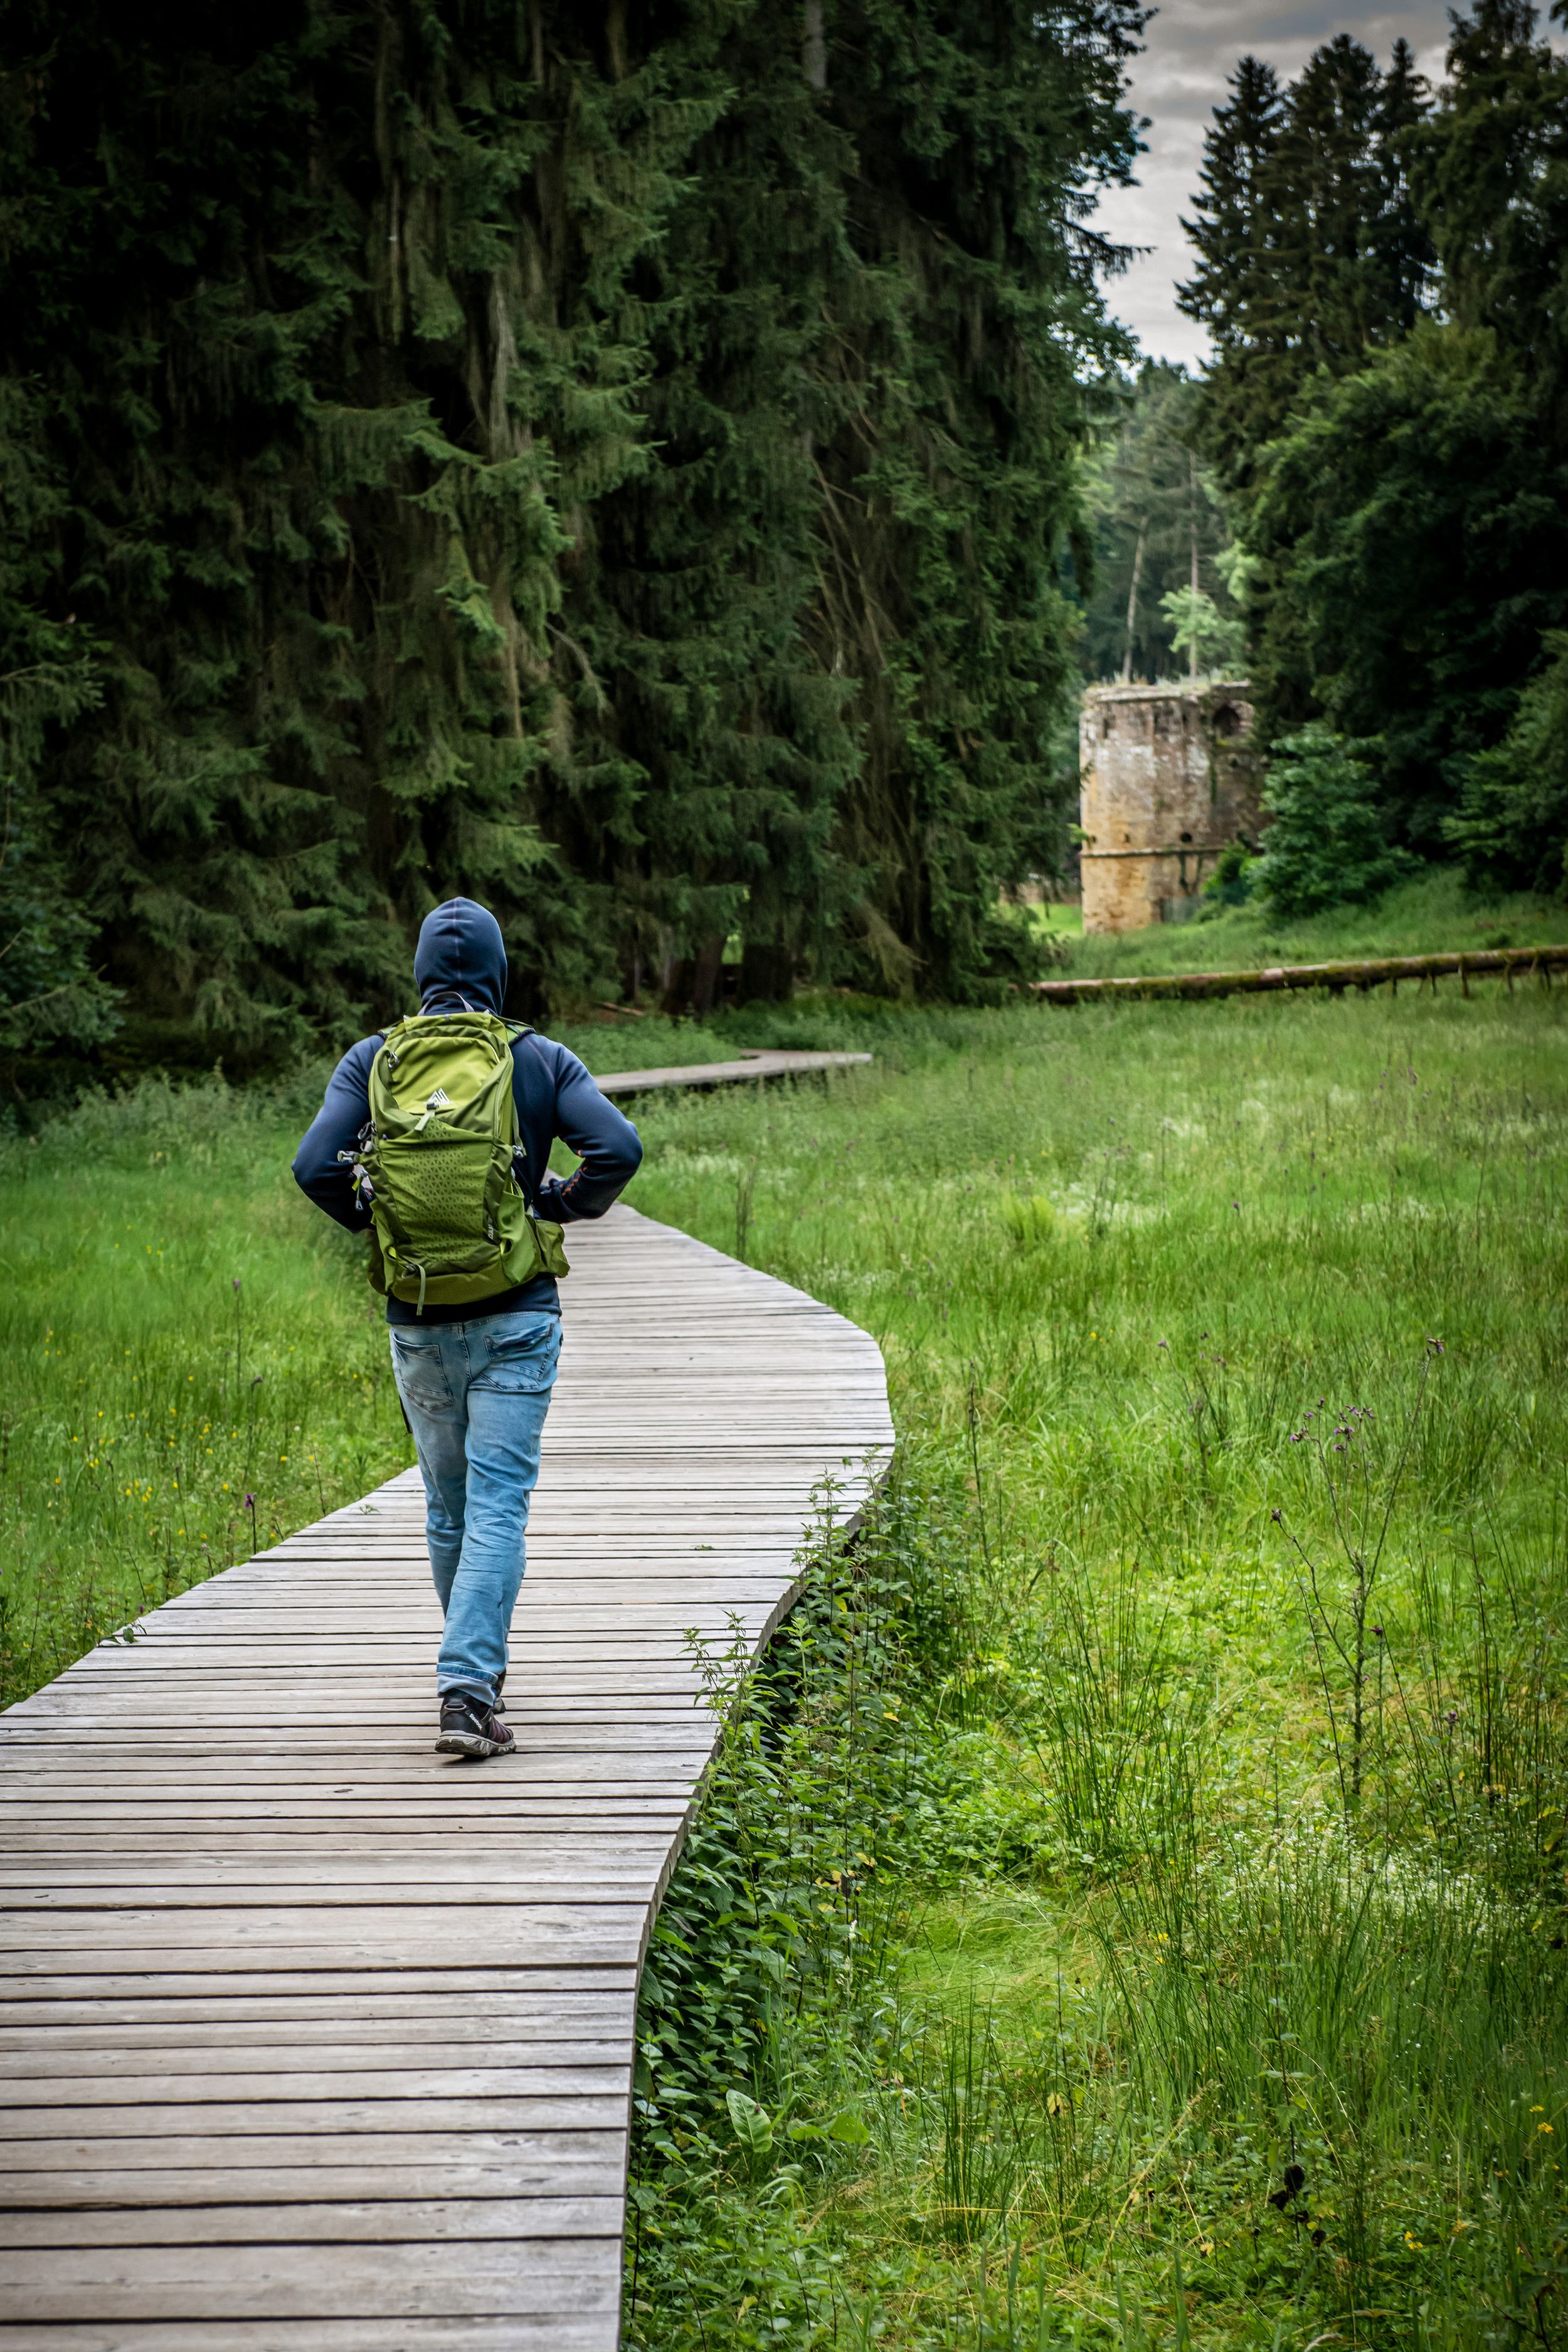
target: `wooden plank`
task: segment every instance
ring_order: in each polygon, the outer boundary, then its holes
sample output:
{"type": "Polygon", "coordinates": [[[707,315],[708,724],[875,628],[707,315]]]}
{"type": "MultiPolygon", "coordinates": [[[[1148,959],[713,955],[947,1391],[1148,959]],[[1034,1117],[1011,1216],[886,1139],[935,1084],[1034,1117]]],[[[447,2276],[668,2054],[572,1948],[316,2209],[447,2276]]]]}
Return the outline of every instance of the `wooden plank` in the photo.
{"type": "Polygon", "coordinates": [[[313,2319],[346,2304],[361,2316],[380,2315],[395,2324],[407,2315],[455,2315],[616,2310],[619,2300],[619,2236],[529,2242],[497,2245],[486,2240],[430,2239],[375,2243],[372,2252],[354,2243],[140,2247],[0,2250],[0,2306],[17,2320],[70,2320],[85,2308],[100,2316],[140,2318],[189,2317],[220,2323],[247,2317],[313,2319]]]}
{"type": "MultiPolygon", "coordinates": [[[[284,2206],[332,2201],[417,2201],[432,2193],[431,2167],[439,2158],[441,2196],[473,2202],[506,2200],[524,2201],[552,2234],[580,2228],[586,2236],[599,2234],[606,2207],[621,2227],[624,2170],[614,2159],[614,2135],[609,2135],[604,2158],[563,2161],[554,2142],[541,2158],[519,2158],[512,2139],[498,2149],[467,2151],[461,2141],[431,2141],[426,2137],[388,2142],[308,2140],[295,2160],[268,2161],[285,2143],[244,2140],[193,2142],[172,2152],[169,2141],[152,2142],[150,2161],[121,2161],[126,2142],[95,2141],[59,2164],[0,2175],[0,2212],[89,2218],[103,2211],[141,2212],[142,2242],[155,2235],[160,2218],[189,2208],[284,2206]]],[[[90,2242],[90,2221],[81,2236],[90,2242]]]]}
{"type": "Polygon", "coordinates": [[[244,2134],[189,2129],[184,2134],[125,2127],[111,2135],[44,2136],[22,2141],[5,2154],[17,2172],[45,2176],[87,2167],[129,2173],[152,2168],[200,2174],[265,2168],[312,2169],[318,2162],[360,2167],[363,2183],[369,2168],[425,2165],[423,2194],[437,2180],[446,2185],[450,2163],[482,2166],[512,2182],[511,2193],[613,2192],[624,2186],[626,2126],[566,2128],[497,2127],[493,2122],[466,2127],[397,2120],[390,2112],[383,2126],[353,2133],[258,2127],[244,2134]]]}
{"type": "Polygon", "coordinates": [[[614,2352],[618,2335],[616,2314],[609,2310],[598,2315],[510,2315],[400,2318],[393,2334],[385,2318],[315,2317],[302,2321],[226,2319],[219,2333],[210,2321],[69,2321],[40,2325],[0,2321],[0,2352],[614,2352]]]}
{"type": "Polygon", "coordinates": [[[649,1927],[714,1746],[689,1631],[719,1654],[755,1652],[793,1594],[831,1481],[835,1525],[851,1525],[891,1445],[880,1360],[871,1341],[804,1295],[621,1209],[574,1236],[561,1381],[549,1422],[507,1694],[518,1751],[480,1769],[434,1755],[433,1656],[439,1632],[414,1472],[144,1617],[132,1642],[108,1642],[0,1722],[0,2352],[385,2352],[510,2347],[612,2352],[616,2330],[637,1977],[649,1927]]]}
{"type": "Polygon", "coordinates": [[[5,2104],[25,2104],[24,2086],[32,2082],[60,2084],[79,2076],[95,2098],[132,2095],[124,2087],[207,2075],[238,2082],[253,2072],[279,2083],[303,2074],[356,2077],[357,2095],[366,2095],[370,2074],[437,2074],[482,2068],[507,2073],[526,2069],[541,2078],[542,2086],[559,2091],[563,2073],[615,2075],[617,2085],[626,2072],[624,2044],[619,2042],[522,2041],[426,2039],[414,2045],[402,2035],[382,2043],[345,2042],[339,2035],[310,2044],[289,2033],[270,2045],[242,2029],[193,2046],[176,2028],[157,2041],[129,2045],[122,2036],[111,2041],[100,2031],[83,2045],[61,2048],[59,2033],[49,2037],[55,2046],[46,2052],[30,2040],[18,2049],[0,2045],[0,2094],[5,2104]],[[177,2065],[179,2073],[163,2075],[159,2069],[177,2065]]]}
{"type": "MultiPolygon", "coordinates": [[[[284,2224],[289,2244],[447,2241],[603,2239],[619,2242],[622,2221],[617,2200],[611,2198],[540,2199],[497,2196],[486,2198],[430,2198],[296,2203],[284,2224]]],[[[215,2222],[192,2209],[176,2207],[164,2213],[102,2210],[85,2217],[54,2210],[0,2214],[0,2249],[16,2250],[53,2246],[198,2245],[214,2234],[215,2222]]],[[[225,2245],[279,2242],[279,2216],[269,2205],[226,2204],[215,2221],[225,2245]]]]}
{"type": "Polygon", "coordinates": [[[675,1088],[696,1088],[784,1076],[809,1075],[872,1063],[873,1057],[869,1053],[838,1053],[783,1049],[752,1049],[733,1060],[690,1066],[673,1066],[658,1069],[608,1074],[595,1080],[601,1092],[613,1097],[627,1097],[639,1092],[675,1088]]]}

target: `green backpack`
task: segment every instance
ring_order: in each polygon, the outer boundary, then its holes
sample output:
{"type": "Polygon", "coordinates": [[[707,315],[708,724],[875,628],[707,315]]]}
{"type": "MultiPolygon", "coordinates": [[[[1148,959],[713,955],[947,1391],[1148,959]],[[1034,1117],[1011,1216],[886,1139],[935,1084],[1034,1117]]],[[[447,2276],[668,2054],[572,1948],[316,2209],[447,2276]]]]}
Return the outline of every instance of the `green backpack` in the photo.
{"type": "Polygon", "coordinates": [[[369,1080],[370,1128],[355,1159],[357,1174],[369,1181],[374,1224],[370,1276],[373,1287],[417,1306],[478,1303],[544,1272],[563,1276],[568,1271],[560,1226],[535,1219],[513,1170],[518,1131],[513,1088],[512,1040],[529,1030],[489,1013],[406,1016],[389,1030],[374,1059],[369,1080]]]}

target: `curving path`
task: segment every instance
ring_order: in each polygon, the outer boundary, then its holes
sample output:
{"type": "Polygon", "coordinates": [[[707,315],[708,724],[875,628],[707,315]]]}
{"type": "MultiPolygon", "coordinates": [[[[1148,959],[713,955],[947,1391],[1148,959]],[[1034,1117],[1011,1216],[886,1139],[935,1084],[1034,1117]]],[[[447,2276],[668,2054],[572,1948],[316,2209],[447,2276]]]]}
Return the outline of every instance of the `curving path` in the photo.
{"type": "Polygon", "coordinates": [[[550,1421],[507,1693],[517,1757],[477,1768],[434,1755],[431,1665],[437,1629],[414,1473],[151,1614],[133,1645],[106,1644],[0,1720],[0,2347],[17,2352],[611,2352],[617,2336],[630,2074],[637,1970],[712,1743],[684,1636],[695,1625],[723,1641],[733,1612],[760,1646],[789,1601],[818,1482],[836,1477],[841,1516],[862,1502],[892,1441],[882,1363],[874,1341],[810,1297],[624,1207],[573,1234],[563,1369],[550,1421]]]}

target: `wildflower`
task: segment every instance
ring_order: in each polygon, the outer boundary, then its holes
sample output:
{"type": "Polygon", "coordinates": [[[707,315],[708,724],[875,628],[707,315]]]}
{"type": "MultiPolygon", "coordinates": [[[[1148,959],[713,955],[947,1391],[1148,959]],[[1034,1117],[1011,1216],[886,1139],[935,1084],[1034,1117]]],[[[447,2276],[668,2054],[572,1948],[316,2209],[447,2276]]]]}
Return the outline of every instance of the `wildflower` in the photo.
{"type": "Polygon", "coordinates": [[[1371,1628],[1374,1638],[1381,1640],[1384,1638],[1384,1629],[1381,1623],[1376,1623],[1371,1628]]]}

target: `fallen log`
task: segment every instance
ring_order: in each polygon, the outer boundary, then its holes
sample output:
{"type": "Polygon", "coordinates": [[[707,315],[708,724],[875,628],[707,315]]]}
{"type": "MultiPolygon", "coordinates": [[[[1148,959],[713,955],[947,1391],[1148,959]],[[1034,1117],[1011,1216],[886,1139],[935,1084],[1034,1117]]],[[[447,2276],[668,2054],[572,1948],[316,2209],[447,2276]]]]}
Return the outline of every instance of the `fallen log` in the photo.
{"type": "Polygon", "coordinates": [[[1552,971],[1568,970],[1568,944],[1531,948],[1478,950],[1267,968],[1258,970],[1071,980],[1041,980],[1029,985],[1043,1003],[1068,1005],[1106,998],[1209,998],[1235,993],[1326,988],[1336,994],[1352,987],[1363,992],[1389,983],[1396,993],[1400,981],[1430,982],[1435,992],[1440,976],[1458,976],[1467,996],[1471,977],[1499,974],[1511,989],[1515,976],[1536,976],[1548,986],[1552,971]]]}

